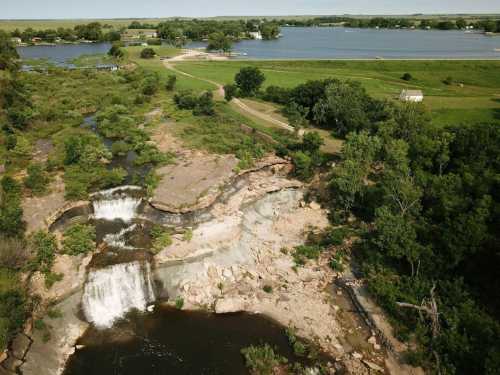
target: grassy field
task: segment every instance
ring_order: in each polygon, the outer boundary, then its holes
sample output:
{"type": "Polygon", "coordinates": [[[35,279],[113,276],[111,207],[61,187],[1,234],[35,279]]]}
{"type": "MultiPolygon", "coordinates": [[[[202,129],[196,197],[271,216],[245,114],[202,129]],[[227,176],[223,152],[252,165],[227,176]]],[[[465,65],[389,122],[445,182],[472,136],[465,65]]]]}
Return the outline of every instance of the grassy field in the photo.
{"type": "MultiPolygon", "coordinates": [[[[442,124],[462,122],[500,121],[500,61],[408,61],[264,61],[184,62],[175,64],[177,69],[195,76],[207,78],[224,84],[232,82],[236,73],[244,66],[257,66],[266,74],[265,86],[275,85],[285,87],[293,87],[308,80],[330,78],[359,80],[371,95],[381,98],[397,99],[402,89],[406,88],[423,90],[425,97],[424,103],[431,111],[436,122],[442,124]],[[414,77],[409,83],[400,78],[407,71],[414,77]],[[442,81],[452,76],[454,83],[449,86],[442,81]]],[[[199,82],[200,89],[205,89],[204,84],[199,82]]]]}

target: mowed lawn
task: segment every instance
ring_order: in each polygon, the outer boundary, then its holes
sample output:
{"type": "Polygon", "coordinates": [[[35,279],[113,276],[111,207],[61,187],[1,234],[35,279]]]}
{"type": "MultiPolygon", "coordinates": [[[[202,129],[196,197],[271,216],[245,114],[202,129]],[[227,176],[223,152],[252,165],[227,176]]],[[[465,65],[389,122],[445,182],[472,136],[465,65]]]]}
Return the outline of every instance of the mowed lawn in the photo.
{"type": "MultiPolygon", "coordinates": [[[[293,87],[308,80],[329,78],[352,79],[361,82],[370,94],[378,98],[397,99],[403,88],[423,90],[425,96],[424,103],[432,111],[434,122],[441,124],[493,121],[500,122],[500,61],[410,61],[340,61],[227,61],[177,62],[175,65],[177,69],[195,76],[206,78],[224,84],[232,82],[236,73],[244,66],[257,66],[264,72],[267,78],[264,87],[272,85],[287,87],[293,87]],[[410,82],[400,79],[406,71],[414,77],[410,82]],[[443,81],[450,76],[454,83],[447,86],[443,81]]],[[[193,89],[204,87],[193,85],[193,89]]]]}

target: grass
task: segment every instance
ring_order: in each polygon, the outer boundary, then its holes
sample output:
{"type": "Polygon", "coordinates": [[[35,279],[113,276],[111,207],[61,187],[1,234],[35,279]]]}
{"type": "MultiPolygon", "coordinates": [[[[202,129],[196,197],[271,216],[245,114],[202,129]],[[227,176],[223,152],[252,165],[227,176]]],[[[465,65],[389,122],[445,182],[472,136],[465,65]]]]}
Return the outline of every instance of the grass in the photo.
{"type": "Polygon", "coordinates": [[[157,55],[157,56],[151,59],[144,59],[140,58],[140,52],[146,47],[136,46],[123,48],[126,52],[126,59],[146,69],[156,72],[166,81],[169,75],[177,75],[176,90],[192,90],[196,91],[213,90],[215,87],[211,84],[176,73],[166,68],[160,57],[172,57],[180,53],[180,49],[166,46],[149,46],[148,48],[154,49],[157,55]]]}
{"type": "Polygon", "coordinates": [[[223,84],[232,82],[236,73],[244,66],[258,66],[267,77],[264,87],[272,85],[287,87],[293,87],[308,80],[329,78],[350,79],[360,81],[370,94],[378,98],[397,99],[401,90],[405,88],[423,90],[425,97],[424,102],[431,112],[436,123],[444,125],[459,122],[500,121],[500,74],[500,61],[408,61],[223,61],[183,62],[175,64],[177,69],[195,76],[210,79],[223,84]],[[457,84],[447,86],[442,80],[451,75],[457,84]],[[414,79],[409,82],[400,79],[405,72],[410,72],[414,79]]]}

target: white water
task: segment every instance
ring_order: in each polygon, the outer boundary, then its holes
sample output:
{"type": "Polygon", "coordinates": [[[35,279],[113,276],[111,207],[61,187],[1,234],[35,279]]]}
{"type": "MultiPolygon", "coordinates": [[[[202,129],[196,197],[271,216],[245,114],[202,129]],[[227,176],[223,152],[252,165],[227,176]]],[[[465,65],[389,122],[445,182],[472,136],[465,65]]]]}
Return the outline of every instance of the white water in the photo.
{"type": "Polygon", "coordinates": [[[101,198],[93,201],[94,213],[94,218],[99,219],[103,219],[111,221],[118,219],[128,222],[137,216],[137,212],[138,208],[141,203],[141,198],[133,197],[129,196],[125,193],[119,193],[123,190],[135,190],[136,187],[131,186],[129,187],[120,187],[100,192],[93,196],[101,198]]]}
{"type": "Polygon", "coordinates": [[[136,248],[135,247],[127,245],[126,242],[125,235],[133,231],[137,228],[137,224],[133,224],[125,228],[124,228],[117,233],[111,234],[107,234],[105,235],[103,240],[110,246],[114,247],[128,250],[132,250],[136,248]]]}
{"type": "Polygon", "coordinates": [[[129,311],[134,308],[141,311],[145,311],[147,304],[155,300],[155,296],[151,276],[151,271],[149,263],[142,263],[137,261],[135,262],[114,265],[103,269],[95,270],[90,272],[86,283],[82,299],[83,310],[86,317],[87,321],[94,323],[98,328],[107,328],[112,326],[114,321],[122,317],[129,311]]]}

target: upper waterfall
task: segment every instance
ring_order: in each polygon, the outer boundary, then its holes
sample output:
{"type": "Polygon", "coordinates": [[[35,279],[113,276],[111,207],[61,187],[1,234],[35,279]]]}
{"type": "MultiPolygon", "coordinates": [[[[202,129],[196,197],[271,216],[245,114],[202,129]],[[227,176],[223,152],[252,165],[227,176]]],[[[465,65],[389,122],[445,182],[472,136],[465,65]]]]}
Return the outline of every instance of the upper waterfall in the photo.
{"type": "Polygon", "coordinates": [[[96,199],[93,201],[94,213],[94,218],[101,219],[110,220],[110,221],[119,219],[128,222],[137,216],[137,211],[141,203],[142,199],[137,197],[132,196],[126,193],[127,190],[140,190],[140,187],[132,186],[124,186],[120,187],[98,192],[92,196],[96,199]]]}
{"type": "Polygon", "coordinates": [[[136,261],[134,262],[114,265],[103,269],[94,270],[89,273],[87,282],[85,285],[82,300],[83,310],[87,320],[93,323],[98,327],[104,328],[111,327],[114,321],[119,318],[124,316],[126,312],[134,308],[143,311],[146,309],[147,304],[155,300],[155,295],[151,275],[151,271],[149,263],[143,263],[136,261]]]}

